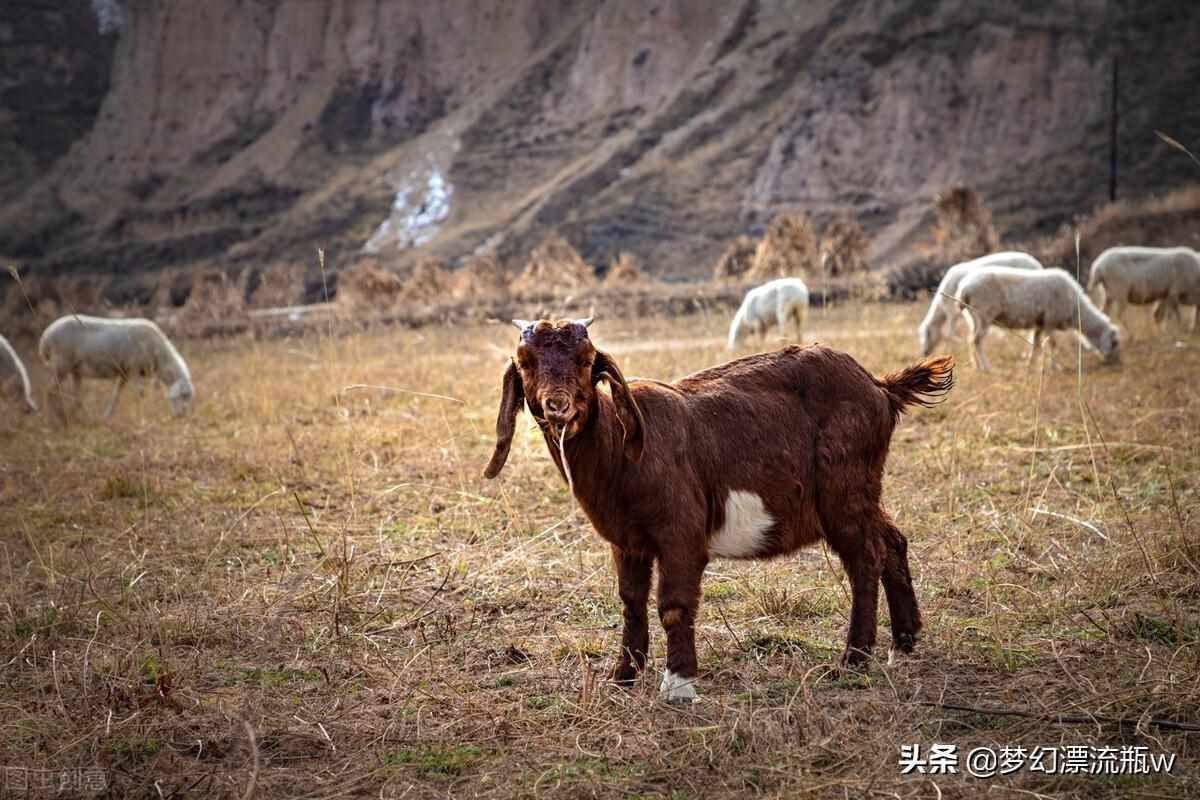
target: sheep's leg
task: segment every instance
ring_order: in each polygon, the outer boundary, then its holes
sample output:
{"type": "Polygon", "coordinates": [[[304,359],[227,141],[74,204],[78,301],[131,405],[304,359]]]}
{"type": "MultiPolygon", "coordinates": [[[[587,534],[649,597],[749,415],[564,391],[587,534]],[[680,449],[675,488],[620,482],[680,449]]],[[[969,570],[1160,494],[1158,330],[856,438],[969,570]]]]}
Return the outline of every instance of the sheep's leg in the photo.
{"type": "Polygon", "coordinates": [[[1056,346],[1053,332],[1046,332],[1044,340],[1044,347],[1049,350],[1051,366],[1055,371],[1060,369],[1056,356],[1056,346]]]}
{"type": "Polygon", "coordinates": [[[639,671],[643,670],[649,646],[648,615],[647,609],[652,571],[652,559],[647,556],[628,552],[614,546],[612,551],[618,579],[619,592],[624,608],[624,624],[620,659],[611,676],[613,680],[621,684],[631,684],[639,671]]]}
{"type": "Polygon", "coordinates": [[[885,546],[882,579],[890,616],[894,647],[902,652],[911,653],[923,624],[912,583],[907,554],[907,539],[891,521],[884,517],[877,527],[885,546]]]}
{"type": "Polygon", "coordinates": [[[66,376],[55,369],[51,374],[52,383],[47,392],[48,406],[52,419],[60,424],[66,424],[66,409],[63,395],[64,389],[63,384],[66,376]]]}
{"type": "Polygon", "coordinates": [[[1032,367],[1043,347],[1045,339],[1045,333],[1043,329],[1039,327],[1034,329],[1034,334],[1028,358],[1027,366],[1032,367]]]}
{"type": "Polygon", "coordinates": [[[126,382],[126,378],[123,374],[117,377],[113,393],[104,415],[106,419],[111,417],[115,409],[119,395],[126,382]]]}
{"type": "Polygon", "coordinates": [[[1173,298],[1165,298],[1159,302],[1155,309],[1154,316],[1158,335],[1169,332],[1167,325],[1167,320],[1168,316],[1174,317],[1179,325],[1182,326],[1182,316],[1178,302],[1173,298]]]}
{"type": "Polygon", "coordinates": [[[1192,306],[1192,314],[1188,332],[1194,334],[1197,329],[1197,325],[1198,317],[1200,317],[1200,304],[1192,306]]]}
{"type": "MultiPolygon", "coordinates": [[[[1117,322],[1125,334],[1125,340],[1131,342],[1134,338],[1133,331],[1128,324],[1125,318],[1125,304],[1115,299],[1111,302],[1112,314],[1109,315],[1112,320],[1117,322]]],[[[1110,306],[1106,299],[1106,309],[1110,306]]]]}
{"type": "MultiPolygon", "coordinates": [[[[664,554],[659,560],[658,612],[667,637],[667,663],[660,687],[660,696],[671,702],[688,702],[698,697],[694,686],[698,672],[694,628],[701,592],[701,579],[705,565],[705,556],[679,550],[664,554]]],[[[691,541],[690,537],[680,536],[670,540],[677,541],[691,541]]]]}
{"type": "Polygon", "coordinates": [[[988,326],[978,319],[974,313],[968,310],[965,314],[970,332],[972,347],[972,360],[975,367],[981,371],[988,371],[989,367],[987,359],[983,352],[981,344],[983,339],[987,332],[988,326]]]}

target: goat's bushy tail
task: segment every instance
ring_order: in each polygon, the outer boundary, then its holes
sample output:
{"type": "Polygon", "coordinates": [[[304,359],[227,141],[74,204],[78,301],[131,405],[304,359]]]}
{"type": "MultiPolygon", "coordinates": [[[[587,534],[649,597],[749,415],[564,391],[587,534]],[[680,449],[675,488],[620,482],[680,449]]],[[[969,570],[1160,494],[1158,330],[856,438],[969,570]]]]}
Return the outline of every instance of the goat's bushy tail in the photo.
{"type": "Polygon", "coordinates": [[[915,404],[930,406],[940,402],[953,386],[953,358],[948,355],[929,358],[895,373],[891,373],[876,381],[887,394],[894,416],[898,416],[907,406],[915,404]]]}

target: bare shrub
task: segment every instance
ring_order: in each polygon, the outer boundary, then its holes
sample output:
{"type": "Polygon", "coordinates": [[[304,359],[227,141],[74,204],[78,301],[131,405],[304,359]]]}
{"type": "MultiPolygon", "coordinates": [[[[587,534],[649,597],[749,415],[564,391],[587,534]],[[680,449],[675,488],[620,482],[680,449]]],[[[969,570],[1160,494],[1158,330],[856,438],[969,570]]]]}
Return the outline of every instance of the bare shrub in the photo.
{"type": "Polygon", "coordinates": [[[510,278],[507,272],[496,256],[491,254],[469,256],[457,273],[453,295],[456,300],[502,298],[508,295],[510,278]]]}
{"type": "Polygon", "coordinates": [[[192,281],[190,290],[180,312],[180,320],[186,322],[200,322],[225,321],[232,317],[239,316],[244,312],[243,293],[238,283],[222,269],[210,268],[191,272],[192,281]]]}
{"type": "Polygon", "coordinates": [[[446,262],[439,258],[425,257],[418,261],[407,281],[403,285],[403,294],[405,299],[411,302],[427,303],[443,301],[453,293],[455,286],[455,279],[446,262]]]}
{"type": "Polygon", "coordinates": [[[972,188],[960,185],[951,187],[938,194],[934,203],[937,220],[933,228],[933,236],[937,254],[951,264],[983,256],[998,250],[1000,246],[1000,239],[992,220],[992,214],[983,204],[977,192],[972,188]]]}
{"type": "Polygon", "coordinates": [[[820,263],[824,274],[833,277],[864,272],[868,269],[867,254],[869,243],[864,231],[856,221],[848,219],[837,219],[826,229],[820,245],[820,263]]]}
{"type": "Polygon", "coordinates": [[[728,243],[714,270],[713,275],[714,280],[720,281],[734,279],[739,279],[745,276],[753,266],[757,243],[753,237],[743,235],[735,238],[728,243]]]}
{"type": "Polygon", "coordinates": [[[349,269],[339,272],[335,302],[348,309],[368,308],[381,309],[393,306],[406,294],[407,286],[398,274],[371,262],[362,262],[349,269]]]}
{"type": "Polygon", "coordinates": [[[561,236],[553,233],[534,249],[526,266],[509,287],[514,294],[557,294],[595,287],[597,283],[593,270],[583,260],[577,251],[561,236]]]}
{"type": "Polygon", "coordinates": [[[607,287],[634,287],[652,282],[651,278],[642,271],[634,254],[627,252],[621,252],[610,264],[604,282],[607,287]]]}
{"type": "Polygon", "coordinates": [[[260,267],[256,266],[245,270],[242,285],[243,302],[248,308],[270,308],[291,306],[300,302],[304,293],[304,268],[283,263],[278,263],[260,267]]]}
{"type": "Polygon", "coordinates": [[[758,244],[750,271],[747,276],[757,281],[763,281],[776,278],[814,273],[818,262],[818,242],[814,226],[806,214],[780,214],[770,224],[766,237],[758,244]]]}

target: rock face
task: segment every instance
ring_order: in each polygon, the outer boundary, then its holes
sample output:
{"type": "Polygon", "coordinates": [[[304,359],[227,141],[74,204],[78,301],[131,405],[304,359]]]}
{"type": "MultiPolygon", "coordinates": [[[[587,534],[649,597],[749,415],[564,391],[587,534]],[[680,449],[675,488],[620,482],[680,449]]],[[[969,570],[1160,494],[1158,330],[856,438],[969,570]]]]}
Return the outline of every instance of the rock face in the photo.
{"type": "Polygon", "coordinates": [[[652,275],[707,277],[731,237],[762,232],[778,212],[802,210],[819,223],[840,217],[856,220],[871,238],[872,267],[901,263],[928,231],[934,194],[954,182],[977,188],[1008,232],[1042,233],[1108,199],[1114,62],[1119,66],[1118,187],[1129,198],[1197,179],[1200,170],[1152,134],[1156,127],[1200,150],[1200,107],[1193,96],[1200,63],[1200,4],[1165,0],[1077,0],[1042,3],[977,3],[964,0],[752,0],[701,4],[676,0],[446,0],[436,3],[337,0],[165,3],[124,0],[12,0],[0,5],[0,253],[38,273],[137,272],[196,264],[241,269],[285,256],[303,264],[320,245],[336,267],[371,244],[372,257],[403,265],[429,256],[455,261],[479,250],[519,264],[546,235],[560,234],[592,265],[629,252],[652,275]]]}

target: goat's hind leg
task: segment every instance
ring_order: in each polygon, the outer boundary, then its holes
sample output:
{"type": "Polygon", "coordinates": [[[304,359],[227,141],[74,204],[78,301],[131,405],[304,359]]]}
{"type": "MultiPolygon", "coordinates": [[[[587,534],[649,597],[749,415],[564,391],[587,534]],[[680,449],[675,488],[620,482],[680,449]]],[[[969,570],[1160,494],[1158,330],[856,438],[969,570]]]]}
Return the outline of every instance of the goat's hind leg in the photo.
{"type": "Polygon", "coordinates": [[[623,605],[624,623],[620,658],[611,675],[614,681],[623,685],[632,684],[638,672],[644,668],[649,645],[648,618],[648,603],[652,570],[652,560],[648,555],[629,552],[613,546],[613,554],[618,580],[619,592],[623,605]]]}
{"type": "Polygon", "coordinates": [[[907,553],[907,539],[887,517],[883,516],[877,528],[884,545],[882,580],[889,610],[894,648],[905,653],[912,652],[923,624],[912,582],[907,553]]]}
{"type": "Polygon", "coordinates": [[[844,665],[851,668],[862,668],[869,659],[875,643],[877,632],[878,595],[881,578],[883,554],[880,550],[879,540],[867,526],[855,525],[848,529],[843,529],[843,536],[830,544],[839,556],[850,580],[852,597],[850,621],[846,646],[842,659],[844,665]]]}

